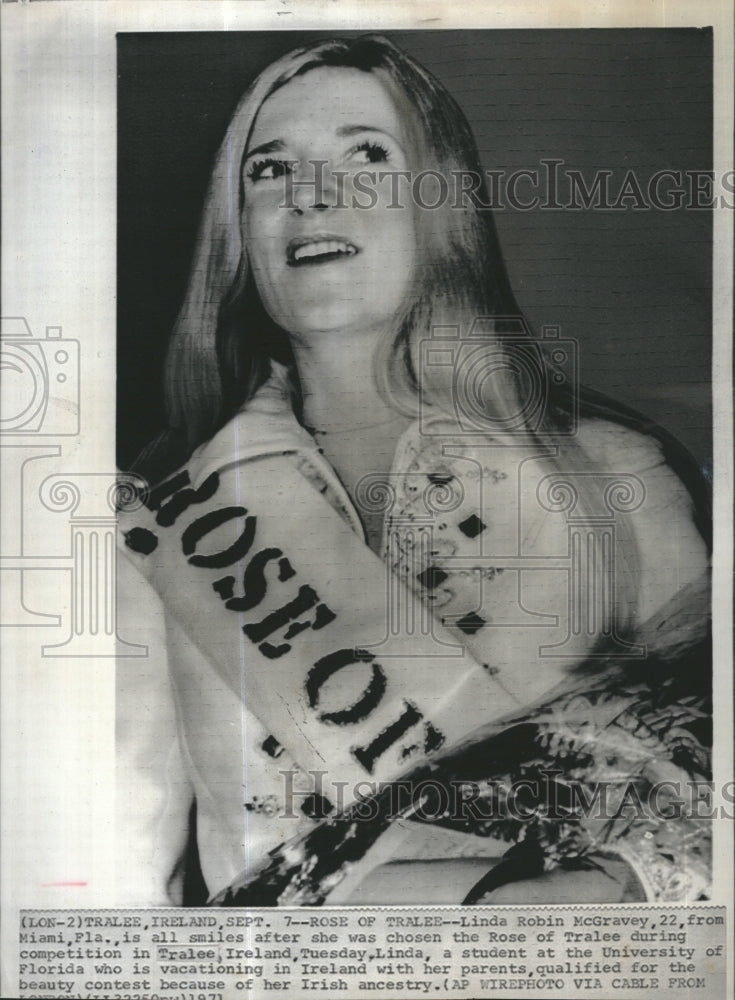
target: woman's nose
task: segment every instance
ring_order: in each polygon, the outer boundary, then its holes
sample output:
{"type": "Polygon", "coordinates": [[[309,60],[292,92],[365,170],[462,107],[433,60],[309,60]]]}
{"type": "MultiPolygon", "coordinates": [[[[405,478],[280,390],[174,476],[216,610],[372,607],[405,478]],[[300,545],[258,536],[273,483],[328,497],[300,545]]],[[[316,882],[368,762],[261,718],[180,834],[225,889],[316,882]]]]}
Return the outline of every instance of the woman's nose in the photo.
{"type": "Polygon", "coordinates": [[[338,206],[339,179],[326,160],[311,159],[300,164],[292,176],[291,185],[291,207],[300,214],[306,211],[324,211],[338,206]]]}

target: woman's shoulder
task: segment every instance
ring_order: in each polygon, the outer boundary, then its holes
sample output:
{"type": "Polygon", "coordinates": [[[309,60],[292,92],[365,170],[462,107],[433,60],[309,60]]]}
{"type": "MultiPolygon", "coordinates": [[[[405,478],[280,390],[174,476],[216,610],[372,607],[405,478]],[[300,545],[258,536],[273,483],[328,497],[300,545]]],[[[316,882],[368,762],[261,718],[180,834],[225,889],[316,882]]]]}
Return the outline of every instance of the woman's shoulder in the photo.
{"type": "Polygon", "coordinates": [[[675,438],[663,430],[658,433],[601,418],[588,418],[580,422],[576,441],[595,469],[603,473],[637,477],[644,492],[645,506],[649,511],[677,510],[700,521],[707,516],[707,511],[696,507],[707,507],[707,489],[703,474],[695,459],[675,438]]]}
{"type": "Polygon", "coordinates": [[[288,399],[285,371],[282,366],[273,366],[278,369],[223,427],[193,453],[187,464],[187,470],[193,483],[199,484],[211,473],[233,465],[284,454],[314,450],[316,446],[310,435],[298,422],[288,399]]]}
{"type": "Polygon", "coordinates": [[[654,436],[641,430],[610,420],[595,417],[582,419],[579,424],[576,441],[595,464],[605,471],[612,472],[639,472],[667,465],[662,442],[654,436]]]}
{"type": "Polygon", "coordinates": [[[705,571],[708,561],[706,540],[703,534],[702,515],[689,484],[682,477],[698,476],[693,459],[681,448],[681,455],[686,457],[686,469],[677,467],[675,442],[609,420],[589,419],[581,422],[577,442],[598,471],[619,476],[622,483],[627,482],[638,496],[630,508],[629,523],[634,535],[638,552],[641,577],[639,612],[643,621],[684,587],[694,581],[705,571]]]}

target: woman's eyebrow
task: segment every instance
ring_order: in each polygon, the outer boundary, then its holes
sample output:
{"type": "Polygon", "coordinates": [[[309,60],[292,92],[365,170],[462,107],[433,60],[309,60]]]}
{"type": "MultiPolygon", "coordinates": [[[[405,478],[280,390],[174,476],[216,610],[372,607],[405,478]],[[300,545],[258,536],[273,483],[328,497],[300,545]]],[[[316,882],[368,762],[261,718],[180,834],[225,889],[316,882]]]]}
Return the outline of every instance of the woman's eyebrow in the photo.
{"type": "Polygon", "coordinates": [[[337,136],[349,136],[365,132],[376,132],[385,135],[400,145],[398,137],[388,130],[374,125],[364,124],[352,124],[350,125],[340,126],[336,131],[337,136]]]}
{"type": "MultiPolygon", "coordinates": [[[[336,136],[345,137],[367,132],[383,134],[401,146],[399,139],[390,131],[373,125],[365,124],[351,124],[336,128],[336,136]]],[[[247,151],[244,159],[247,160],[255,156],[261,156],[286,149],[286,143],[281,139],[274,139],[255,147],[251,150],[247,151]]]]}
{"type": "Polygon", "coordinates": [[[257,155],[265,155],[273,152],[285,150],[285,143],[280,139],[275,139],[260,145],[245,153],[245,160],[257,155]]]}

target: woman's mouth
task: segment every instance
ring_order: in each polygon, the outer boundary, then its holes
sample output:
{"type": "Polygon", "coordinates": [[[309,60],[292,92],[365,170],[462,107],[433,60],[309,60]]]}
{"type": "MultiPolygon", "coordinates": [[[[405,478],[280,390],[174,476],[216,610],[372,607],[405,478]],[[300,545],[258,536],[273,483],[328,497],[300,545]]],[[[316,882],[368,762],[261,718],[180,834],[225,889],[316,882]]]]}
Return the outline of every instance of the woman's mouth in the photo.
{"type": "Polygon", "coordinates": [[[287,248],[287,265],[292,266],[298,266],[320,264],[342,259],[347,259],[358,254],[359,250],[353,243],[340,237],[329,235],[319,235],[310,237],[299,237],[290,241],[287,248]]]}

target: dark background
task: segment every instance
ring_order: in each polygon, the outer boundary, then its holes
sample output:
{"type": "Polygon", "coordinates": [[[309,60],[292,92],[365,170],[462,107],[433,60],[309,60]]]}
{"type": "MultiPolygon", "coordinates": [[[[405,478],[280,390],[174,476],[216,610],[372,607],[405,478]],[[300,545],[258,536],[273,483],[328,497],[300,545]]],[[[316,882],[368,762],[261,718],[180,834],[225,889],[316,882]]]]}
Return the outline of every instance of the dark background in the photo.
{"type": "MultiPolygon", "coordinates": [[[[617,193],[627,170],[633,167],[643,187],[657,170],[708,170],[712,162],[712,35],[709,29],[584,30],[512,31],[407,31],[386,33],[439,77],[453,94],[472,124],[487,170],[540,169],[542,158],[563,159],[565,169],[580,169],[589,186],[596,170],[612,170],[611,191],[617,193]]],[[[705,472],[711,469],[711,214],[708,210],[638,211],[500,210],[496,220],[510,276],[522,308],[536,329],[552,323],[580,343],[581,380],[647,413],[677,435],[692,451],[705,472]]],[[[122,33],[118,35],[118,463],[125,469],[162,425],[161,369],[167,340],[182,300],[198,219],[212,161],[238,99],[253,77],[275,58],[309,38],[353,35],[357,32],[122,33]]]]}

